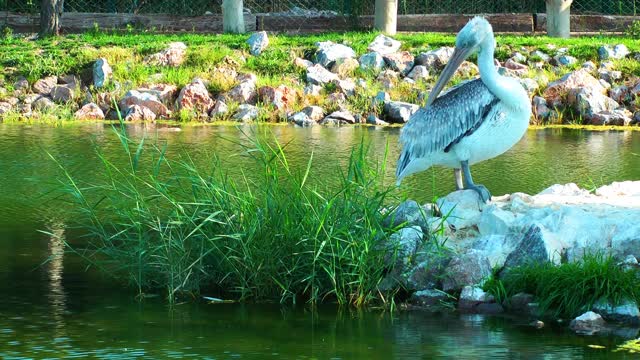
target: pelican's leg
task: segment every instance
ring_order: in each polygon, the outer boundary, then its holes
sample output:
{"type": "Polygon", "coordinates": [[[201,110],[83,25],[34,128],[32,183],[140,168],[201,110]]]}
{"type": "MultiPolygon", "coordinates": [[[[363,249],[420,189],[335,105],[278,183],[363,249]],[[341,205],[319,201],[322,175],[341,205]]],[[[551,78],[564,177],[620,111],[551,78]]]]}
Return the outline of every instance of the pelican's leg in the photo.
{"type": "Polygon", "coordinates": [[[491,199],[491,195],[489,191],[485,186],[478,184],[474,184],[471,174],[469,166],[468,161],[462,161],[461,164],[462,171],[464,172],[465,188],[473,190],[477,192],[485,203],[491,199]]]}
{"type": "Polygon", "coordinates": [[[454,168],[454,176],[456,184],[456,190],[463,190],[464,188],[464,186],[462,174],[462,170],[459,168],[454,168]]]}

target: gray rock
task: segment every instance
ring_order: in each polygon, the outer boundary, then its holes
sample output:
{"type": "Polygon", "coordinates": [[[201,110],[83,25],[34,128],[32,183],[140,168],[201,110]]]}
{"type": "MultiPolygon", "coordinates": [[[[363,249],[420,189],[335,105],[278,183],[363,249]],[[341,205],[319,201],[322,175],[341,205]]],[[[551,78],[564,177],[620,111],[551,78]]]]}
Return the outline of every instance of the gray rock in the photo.
{"type": "Polygon", "coordinates": [[[38,111],[47,111],[52,109],[55,108],[55,104],[50,98],[42,96],[40,96],[32,102],[31,105],[32,109],[38,111]]]}
{"type": "Polygon", "coordinates": [[[432,289],[428,289],[415,292],[411,297],[409,301],[414,304],[424,306],[430,306],[439,305],[445,302],[449,299],[449,295],[442,291],[432,289]]]}
{"type": "Polygon", "coordinates": [[[614,110],[608,111],[603,111],[592,115],[589,120],[589,124],[598,125],[629,126],[633,121],[632,117],[633,115],[629,110],[625,109],[618,109],[614,110]]]}
{"type": "Polygon", "coordinates": [[[329,115],[324,118],[320,123],[323,125],[337,125],[350,124],[354,124],[356,121],[354,117],[351,113],[344,111],[335,111],[329,115]]]}
{"type": "Polygon", "coordinates": [[[590,88],[592,93],[606,94],[606,90],[597,79],[592,76],[586,69],[579,69],[564,76],[560,79],[549,84],[542,95],[547,101],[547,103],[553,106],[559,106],[563,105],[563,96],[575,89],[578,90],[582,88],[590,88]]]}
{"type": "Polygon", "coordinates": [[[368,45],[368,51],[372,52],[376,52],[383,55],[395,53],[399,50],[401,46],[400,42],[384,35],[380,34],[375,38],[373,42],[368,45]]]}
{"type": "Polygon", "coordinates": [[[533,303],[534,296],[526,293],[521,292],[512,296],[509,301],[510,309],[519,312],[524,312],[528,310],[528,304],[533,303]]]}
{"type": "Polygon", "coordinates": [[[335,62],[331,68],[331,72],[339,75],[340,76],[345,77],[351,75],[360,65],[357,59],[351,58],[342,58],[344,59],[339,59],[335,61],[335,62]]]}
{"type": "Polygon", "coordinates": [[[495,302],[495,299],[489,294],[484,291],[479,287],[471,286],[464,286],[461,292],[458,303],[458,309],[463,310],[471,310],[475,308],[479,305],[483,303],[488,303],[495,302]]]}
{"type": "Polygon", "coordinates": [[[101,120],[105,119],[105,115],[98,105],[94,103],[89,103],[85,105],[74,114],[74,118],[81,120],[101,120]]]}
{"type": "Polygon", "coordinates": [[[426,66],[420,65],[416,65],[412,69],[407,76],[407,77],[416,81],[419,80],[425,80],[429,78],[429,72],[426,66]]]}
{"type": "Polygon", "coordinates": [[[19,77],[16,82],[14,82],[13,86],[14,90],[20,92],[24,92],[29,90],[29,83],[26,78],[23,77],[19,77]]]}
{"type": "Polygon", "coordinates": [[[186,53],[187,47],[184,43],[180,42],[173,42],[168,45],[166,49],[154,54],[145,57],[143,61],[148,64],[156,66],[168,66],[177,67],[181,65],[186,59],[186,53]]]}
{"type": "Polygon", "coordinates": [[[294,61],[294,65],[300,68],[305,69],[309,68],[309,67],[313,66],[313,62],[312,62],[308,60],[297,57],[294,61]]]}
{"type": "Polygon", "coordinates": [[[342,80],[338,79],[333,81],[337,88],[340,92],[347,96],[352,96],[355,94],[356,86],[355,82],[351,79],[346,79],[342,80]]]}
{"type": "Polygon", "coordinates": [[[57,85],[52,88],[50,95],[53,101],[57,103],[66,103],[71,101],[74,97],[74,91],[70,87],[63,85],[57,85]]]}
{"type": "Polygon", "coordinates": [[[441,47],[441,48],[422,53],[416,57],[415,61],[416,65],[421,65],[425,66],[428,70],[432,71],[437,70],[443,68],[447,64],[454,52],[454,47],[441,47]]]}
{"type": "Polygon", "coordinates": [[[385,67],[385,63],[384,59],[381,54],[376,52],[372,52],[364,55],[359,58],[360,68],[363,70],[371,70],[380,71],[385,67]]]}
{"type": "Polygon", "coordinates": [[[367,124],[381,126],[387,126],[390,124],[378,118],[375,114],[372,113],[367,116],[366,121],[367,124]]]}
{"type": "Polygon", "coordinates": [[[229,111],[228,107],[224,101],[218,100],[215,104],[210,113],[211,120],[215,120],[227,114],[229,111]]]}
{"type": "Polygon", "coordinates": [[[546,99],[542,97],[536,95],[533,99],[533,112],[534,116],[539,119],[544,120],[549,118],[551,114],[551,110],[548,108],[546,99]]]}
{"type": "Polygon", "coordinates": [[[134,104],[127,109],[124,115],[124,121],[141,122],[154,122],[157,116],[152,110],[143,105],[134,104]]]}
{"type": "Polygon", "coordinates": [[[622,73],[621,71],[617,71],[600,69],[598,72],[599,78],[608,82],[608,83],[612,83],[617,80],[620,80],[622,77],[622,73]]]}
{"type": "Polygon", "coordinates": [[[323,119],[325,115],[324,109],[318,106],[307,106],[300,111],[305,114],[312,120],[317,122],[323,119]]]}
{"type": "Polygon", "coordinates": [[[318,85],[312,84],[307,84],[304,89],[303,91],[305,95],[312,96],[320,96],[321,90],[322,92],[322,87],[318,85]]]}
{"type": "Polygon", "coordinates": [[[250,53],[255,56],[259,56],[269,45],[269,39],[266,31],[261,31],[252,34],[247,41],[249,45],[250,53]]]}
{"type": "Polygon", "coordinates": [[[619,103],[625,103],[631,101],[631,94],[628,86],[624,85],[620,85],[622,86],[613,87],[609,92],[609,96],[615,101],[619,103]]]}
{"type": "Polygon", "coordinates": [[[406,50],[402,52],[396,53],[383,55],[385,61],[389,68],[402,74],[406,76],[412,69],[414,65],[414,56],[406,50]]]}
{"type": "Polygon", "coordinates": [[[490,264],[491,268],[502,268],[504,265],[507,258],[516,248],[518,238],[510,234],[508,235],[491,234],[478,237],[472,243],[471,248],[480,251],[485,254],[490,264]]]}
{"type": "Polygon", "coordinates": [[[318,124],[317,122],[313,120],[303,112],[299,112],[292,115],[289,119],[289,120],[299,126],[303,127],[314,126],[318,124]]]}
{"type": "Polygon", "coordinates": [[[425,209],[416,202],[412,200],[406,200],[385,217],[384,224],[389,227],[397,227],[401,225],[412,226],[420,226],[423,231],[426,232],[430,231],[427,221],[433,215],[429,209],[425,209]]]}
{"type": "Polygon", "coordinates": [[[1,101],[3,102],[0,102],[0,116],[9,112],[13,109],[13,105],[10,103],[5,101],[1,101]]]}
{"type": "Polygon", "coordinates": [[[559,66],[567,66],[571,65],[576,64],[578,60],[574,57],[567,55],[558,55],[554,57],[554,62],[559,66]]]}
{"type": "Polygon", "coordinates": [[[34,83],[33,87],[33,91],[38,94],[45,96],[49,96],[52,90],[57,84],[58,80],[56,76],[50,76],[39,80],[34,83]]]}
{"type": "Polygon", "coordinates": [[[588,70],[589,71],[595,71],[597,68],[596,64],[592,61],[587,61],[582,64],[582,68],[584,68],[588,70]]]}
{"type": "Polygon", "coordinates": [[[355,58],[356,54],[354,50],[347,46],[341,44],[337,44],[330,41],[326,41],[324,42],[320,42],[316,44],[318,47],[318,51],[316,57],[318,65],[319,64],[325,68],[331,68],[334,62],[339,59],[350,58],[355,58]]]}
{"type": "Polygon", "coordinates": [[[339,80],[338,76],[320,65],[321,64],[316,64],[308,68],[306,78],[309,83],[322,86],[326,84],[330,83],[335,80],[339,80]]]}
{"type": "Polygon", "coordinates": [[[258,98],[258,94],[256,88],[256,83],[252,81],[243,81],[225,94],[225,100],[230,101],[236,102],[240,104],[256,104],[258,98]]]}
{"type": "Polygon", "coordinates": [[[467,285],[473,285],[478,284],[491,275],[491,266],[488,259],[484,253],[474,249],[470,249],[465,254],[454,256],[446,268],[442,284],[444,291],[458,290],[467,285]]]}
{"type": "Polygon", "coordinates": [[[604,320],[600,315],[593,312],[589,311],[576,318],[570,322],[570,328],[574,331],[580,334],[585,335],[592,335],[599,332],[603,330],[606,324],[604,320]]]}
{"type": "Polygon", "coordinates": [[[612,99],[604,95],[600,91],[595,91],[591,88],[586,87],[584,88],[573,89],[569,91],[568,100],[568,104],[574,107],[579,114],[584,118],[590,121],[596,113],[618,109],[619,104],[612,99]]]}
{"type": "Polygon", "coordinates": [[[93,70],[93,83],[95,88],[101,88],[105,86],[110,81],[113,71],[106,58],[100,58],[94,63],[93,70]]]}
{"type": "Polygon", "coordinates": [[[374,106],[384,105],[385,103],[390,101],[390,95],[388,92],[382,91],[378,91],[372,102],[372,106],[376,107],[374,106]]]}
{"type": "Polygon", "coordinates": [[[248,104],[243,104],[238,107],[238,110],[234,116],[233,115],[233,120],[240,122],[252,122],[256,120],[259,116],[260,112],[256,106],[248,104]]]}
{"type": "Polygon", "coordinates": [[[610,321],[629,323],[635,325],[640,324],[640,310],[635,302],[627,299],[616,305],[603,299],[601,299],[594,305],[592,310],[602,316],[605,320],[610,321]]]}
{"type": "Polygon", "coordinates": [[[387,251],[386,261],[388,265],[394,265],[394,272],[402,273],[411,265],[419,248],[423,242],[423,238],[424,234],[422,230],[418,225],[401,229],[390,237],[389,242],[389,248],[387,251]]]}
{"type": "Polygon", "coordinates": [[[440,211],[446,219],[446,222],[458,230],[475,226],[479,221],[481,217],[481,209],[483,208],[484,204],[477,193],[472,190],[462,190],[453,192],[442,198],[438,199],[437,204],[440,211]]]}
{"type": "Polygon", "coordinates": [[[387,101],[384,106],[385,119],[392,123],[406,123],[414,113],[418,111],[420,107],[417,105],[404,102],[394,101],[387,101]]]}
{"type": "Polygon", "coordinates": [[[136,105],[143,106],[147,108],[153,112],[157,116],[168,117],[171,113],[168,109],[166,105],[164,105],[156,95],[149,93],[143,93],[136,90],[131,90],[126,93],[124,97],[119,103],[120,111],[123,112],[127,111],[131,106],[136,105]]]}
{"type": "Polygon", "coordinates": [[[598,50],[598,55],[601,60],[614,59],[622,59],[626,57],[630,53],[627,47],[623,44],[619,44],[614,47],[607,45],[601,46],[598,50]]]}
{"type": "Polygon", "coordinates": [[[535,59],[539,59],[543,61],[544,62],[549,62],[551,59],[551,57],[542,51],[540,50],[536,50],[532,52],[531,52],[530,56],[535,59]]]}
{"type": "Polygon", "coordinates": [[[523,78],[519,80],[521,81],[520,82],[525,89],[527,93],[531,96],[538,90],[539,86],[538,82],[533,79],[529,78],[523,78]]]}
{"type": "Polygon", "coordinates": [[[524,64],[526,63],[527,59],[524,55],[519,52],[515,52],[510,59],[515,62],[519,63],[524,64]]]}
{"type": "Polygon", "coordinates": [[[523,265],[530,263],[544,263],[550,261],[556,264],[559,264],[565,249],[564,244],[559,241],[556,237],[549,233],[544,227],[536,225],[531,225],[526,231],[522,237],[516,248],[507,258],[505,262],[505,268],[510,268],[523,265]]]}

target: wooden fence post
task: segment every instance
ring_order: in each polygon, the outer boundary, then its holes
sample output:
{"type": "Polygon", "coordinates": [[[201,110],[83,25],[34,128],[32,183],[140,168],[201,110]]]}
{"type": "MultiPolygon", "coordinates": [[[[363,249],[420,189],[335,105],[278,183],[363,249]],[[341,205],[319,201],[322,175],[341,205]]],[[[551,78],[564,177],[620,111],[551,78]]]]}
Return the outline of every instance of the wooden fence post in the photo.
{"type": "Polygon", "coordinates": [[[245,27],[243,9],[243,0],[223,0],[222,8],[223,20],[223,31],[226,33],[245,33],[245,27]]]}
{"type": "Polygon", "coordinates": [[[552,37],[569,38],[570,36],[570,8],[573,0],[546,0],[547,20],[547,30],[548,36],[552,37]]]}
{"type": "Polygon", "coordinates": [[[375,5],[375,15],[374,28],[383,32],[389,35],[395,35],[397,30],[397,0],[376,0],[375,5]]]}

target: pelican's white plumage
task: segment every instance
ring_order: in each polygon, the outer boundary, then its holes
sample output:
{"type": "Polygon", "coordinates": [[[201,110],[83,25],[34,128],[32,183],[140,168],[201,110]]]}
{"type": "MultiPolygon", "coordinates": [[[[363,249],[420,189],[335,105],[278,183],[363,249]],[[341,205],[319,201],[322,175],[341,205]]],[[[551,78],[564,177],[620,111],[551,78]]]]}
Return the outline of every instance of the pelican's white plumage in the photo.
{"type": "MultiPolygon", "coordinates": [[[[527,129],[531,113],[530,99],[518,80],[499,75],[493,61],[495,42],[490,24],[483,18],[475,17],[459,33],[456,42],[456,51],[433,89],[426,106],[415,113],[401,131],[400,142],[403,148],[398,163],[396,174],[399,183],[405,176],[439,165],[457,169],[495,157],[507,151],[521,139],[527,129]],[[478,62],[480,73],[480,78],[460,84],[438,97],[439,93],[462,61],[475,51],[479,51],[478,62]]],[[[470,187],[474,185],[467,171],[470,187]]]]}

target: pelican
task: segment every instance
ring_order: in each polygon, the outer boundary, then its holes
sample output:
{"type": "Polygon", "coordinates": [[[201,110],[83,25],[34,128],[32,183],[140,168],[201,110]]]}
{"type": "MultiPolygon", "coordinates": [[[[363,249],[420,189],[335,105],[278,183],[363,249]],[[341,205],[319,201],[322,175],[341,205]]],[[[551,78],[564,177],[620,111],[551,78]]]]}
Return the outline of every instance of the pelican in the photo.
{"type": "Polygon", "coordinates": [[[530,99],[518,80],[500,75],[494,63],[495,40],[492,28],[488,21],[481,17],[475,17],[467,23],[457,35],[454,53],[442,72],[429,97],[425,106],[414,113],[401,131],[400,142],[403,149],[398,161],[396,176],[398,185],[406,176],[425,170],[435,165],[453,168],[457,189],[472,189],[478,193],[483,202],[488,202],[492,196],[485,186],[474,183],[469,166],[500,155],[508,150],[522,138],[528,127],[531,111],[530,99]],[[438,96],[463,61],[478,51],[478,63],[480,78],[463,83],[438,96]]]}

